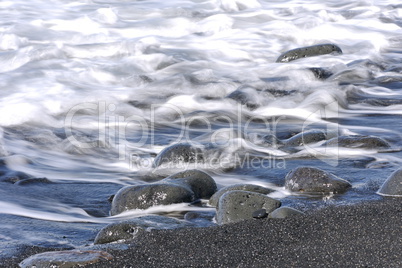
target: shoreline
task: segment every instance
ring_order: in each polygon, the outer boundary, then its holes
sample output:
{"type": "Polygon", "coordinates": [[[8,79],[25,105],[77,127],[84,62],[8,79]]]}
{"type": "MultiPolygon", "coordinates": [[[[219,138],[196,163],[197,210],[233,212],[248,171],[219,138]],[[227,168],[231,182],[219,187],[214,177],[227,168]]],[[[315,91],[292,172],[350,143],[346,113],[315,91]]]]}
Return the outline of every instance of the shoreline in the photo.
{"type": "MultiPolygon", "coordinates": [[[[402,200],[397,198],[386,198],[380,201],[369,201],[353,205],[332,206],[309,212],[305,215],[286,219],[258,219],[248,220],[237,223],[218,226],[201,228],[190,228],[174,230],[156,230],[141,236],[136,239],[134,246],[127,250],[105,250],[114,256],[113,260],[96,263],[84,267],[325,267],[402,267],[402,256],[400,252],[402,245],[402,200]]],[[[33,247],[28,247],[22,255],[12,259],[6,259],[2,267],[18,267],[18,263],[30,255],[53,250],[33,247]]]]}

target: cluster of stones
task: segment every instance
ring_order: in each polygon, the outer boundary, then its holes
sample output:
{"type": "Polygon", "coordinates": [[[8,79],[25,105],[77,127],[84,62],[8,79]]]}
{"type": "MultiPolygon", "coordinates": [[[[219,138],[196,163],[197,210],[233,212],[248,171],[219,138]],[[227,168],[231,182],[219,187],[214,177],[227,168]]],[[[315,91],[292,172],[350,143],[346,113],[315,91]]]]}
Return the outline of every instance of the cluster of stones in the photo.
{"type": "MultiPolygon", "coordinates": [[[[138,209],[143,210],[153,206],[195,202],[202,199],[207,199],[210,207],[216,207],[216,212],[208,212],[190,211],[185,215],[183,220],[162,216],[150,215],[107,225],[97,234],[94,244],[105,244],[115,242],[129,242],[145,232],[154,229],[171,229],[214,225],[213,218],[218,225],[234,223],[245,220],[268,218],[288,218],[303,215],[301,211],[288,207],[281,207],[281,202],[268,196],[273,190],[265,187],[249,184],[238,184],[218,189],[214,179],[206,173],[200,170],[193,169],[180,172],[167,177],[155,183],[144,184],[124,187],[116,193],[112,201],[110,215],[117,215],[130,210],[138,209]]],[[[299,167],[286,174],[284,186],[288,191],[305,194],[341,194],[351,188],[351,184],[347,181],[323,170],[311,167],[299,167]]],[[[339,136],[317,130],[305,131],[285,140],[280,140],[274,136],[267,137],[266,142],[278,145],[286,150],[290,150],[306,144],[321,142],[326,146],[336,146],[354,148],[377,149],[385,149],[390,148],[390,143],[378,137],[368,136],[339,136]]],[[[72,250],[70,251],[46,252],[32,256],[20,263],[21,267],[63,267],[70,267],[108,260],[114,258],[109,253],[97,250],[72,250]]],[[[155,159],[153,164],[156,169],[171,163],[185,162],[190,163],[201,162],[205,160],[202,149],[190,144],[182,143],[170,146],[163,150],[155,159]]],[[[277,62],[287,62],[301,58],[329,54],[343,53],[340,48],[332,44],[323,44],[314,46],[296,49],[286,52],[279,57],[277,62]]],[[[393,172],[377,193],[386,196],[402,196],[402,169],[393,172]]],[[[4,173],[1,180],[21,184],[36,182],[49,183],[45,178],[32,178],[17,174],[4,173]]],[[[253,102],[248,99],[246,88],[234,92],[228,97],[253,108],[253,102]]],[[[309,68],[318,79],[325,79],[333,74],[321,68],[309,68]]],[[[276,91],[271,94],[288,95],[293,92],[280,92],[276,91]]]]}

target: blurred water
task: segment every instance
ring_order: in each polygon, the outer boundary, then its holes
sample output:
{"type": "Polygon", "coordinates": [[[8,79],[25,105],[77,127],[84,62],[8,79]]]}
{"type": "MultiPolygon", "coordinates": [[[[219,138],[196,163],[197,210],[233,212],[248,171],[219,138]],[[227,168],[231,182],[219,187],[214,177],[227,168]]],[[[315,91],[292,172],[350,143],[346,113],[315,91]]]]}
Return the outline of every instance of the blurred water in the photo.
{"type": "MultiPolygon", "coordinates": [[[[381,198],[375,194],[381,184],[401,163],[402,97],[402,6],[396,1],[298,1],[226,0],[122,1],[1,1],[0,6],[0,143],[1,168],[0,222],[5,249],[14,244],[37,244],[73,246],[89,243],[100,226],[122,219],[108,217],[109,204],[106,199],[123,186],[153,180],[183,169],[154,170],[151,164],[156,154],[168,145],[183,141],[194,142],[208,148],[207,157],[217,159],[218,164],[199,167],[210,173],[220,186],[244,182],[276,187],[275,197],[283,199],[284,203],[300,208],[337,202],[342,204],[381,198]],[[354,188],[345,195],[323,199],[292,195],[283,189],[283,179],[288,171],[300,165],[321,167],[352,182],[354,188]],[[272,134],[283,141],[298,133],[310,129],[318,129],[338,135],[375,135],[391,143],[391,149],[387,151],[352,148],[328,148],[319,143],[295,151],[282,149],[263,139],[272,134]],[[280,54],[292,48],[333,42],[343,49],[343,54],[306,58],[286,63],[275,63],[280,54]],[[38,178],[47,178],[51,183],[11,184],[22,177],[16,171],[38,178]],[[69,241],[60,229],[59,222],[71,233],[91,225],[88,236],[73,236],[69,241]],[[333,75],[327,79],[318,79],[309,68],[323,68],[333,75]],[[246,156],[259,161],[255,166],[245,162],[239,166],[237,156],[246,156]],[[52,235],[38,231],[37,226],[49,224],[52,235]],[[16,234],[21,228],[32,236],[39,235],[39,240],[16,234]]],[[[186,204],[148,212],[179,211],[188,209],[186,204]]]]}

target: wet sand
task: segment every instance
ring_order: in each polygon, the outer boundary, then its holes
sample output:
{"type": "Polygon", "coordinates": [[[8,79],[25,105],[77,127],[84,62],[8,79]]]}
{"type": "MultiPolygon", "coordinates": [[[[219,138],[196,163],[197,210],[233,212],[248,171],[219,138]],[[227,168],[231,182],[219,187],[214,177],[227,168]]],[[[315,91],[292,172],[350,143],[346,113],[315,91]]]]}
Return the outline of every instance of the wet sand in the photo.
{"type": "MultiPolygon", "coordinates": [[[[252,220],[217,227],[163,231],[155,231],[140,237],[131,249],[122,251],[107,251],[115,256],[112,261],[95,264],[85,267],[402,267],[402,199],[396,198],[350,206],[330,207],[309,213],[304,216],[288,219],[268,219],[252,220]]],[[[22,260],[23,255],[12,259],[6,260],[2,267],[16,267],[17,263],[22,260]]],[[[25,255],[43,251],[39,248],[28,248],[25,255]]]]}

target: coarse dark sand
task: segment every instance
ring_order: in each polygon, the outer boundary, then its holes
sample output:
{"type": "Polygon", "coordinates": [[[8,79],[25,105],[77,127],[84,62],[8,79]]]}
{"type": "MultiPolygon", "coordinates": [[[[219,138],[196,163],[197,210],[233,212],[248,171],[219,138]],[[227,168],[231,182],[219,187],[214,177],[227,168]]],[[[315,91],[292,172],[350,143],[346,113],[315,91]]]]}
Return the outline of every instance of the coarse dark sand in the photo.
{"type": "MultiPolygon", "coordinates": [[[[154,231],[138,238],[133,248],[122,251],[107,250],[115,257],[112,261],[90,265],[85,267],[244,267],[402,267],[402,199],[395,198],[349,206],[331,206],[296,218],[282,219],[261,219],[249,220],[238,223],[214,227],[174,230],[154,231]]],[[[16,258],[6,260],[2,267],[18,267],[17,263],[22,260],[24,256],[20,256],[16,258]]],[[[24,255],[44,251],[39,248],[30,248],[24,255]]]]}

